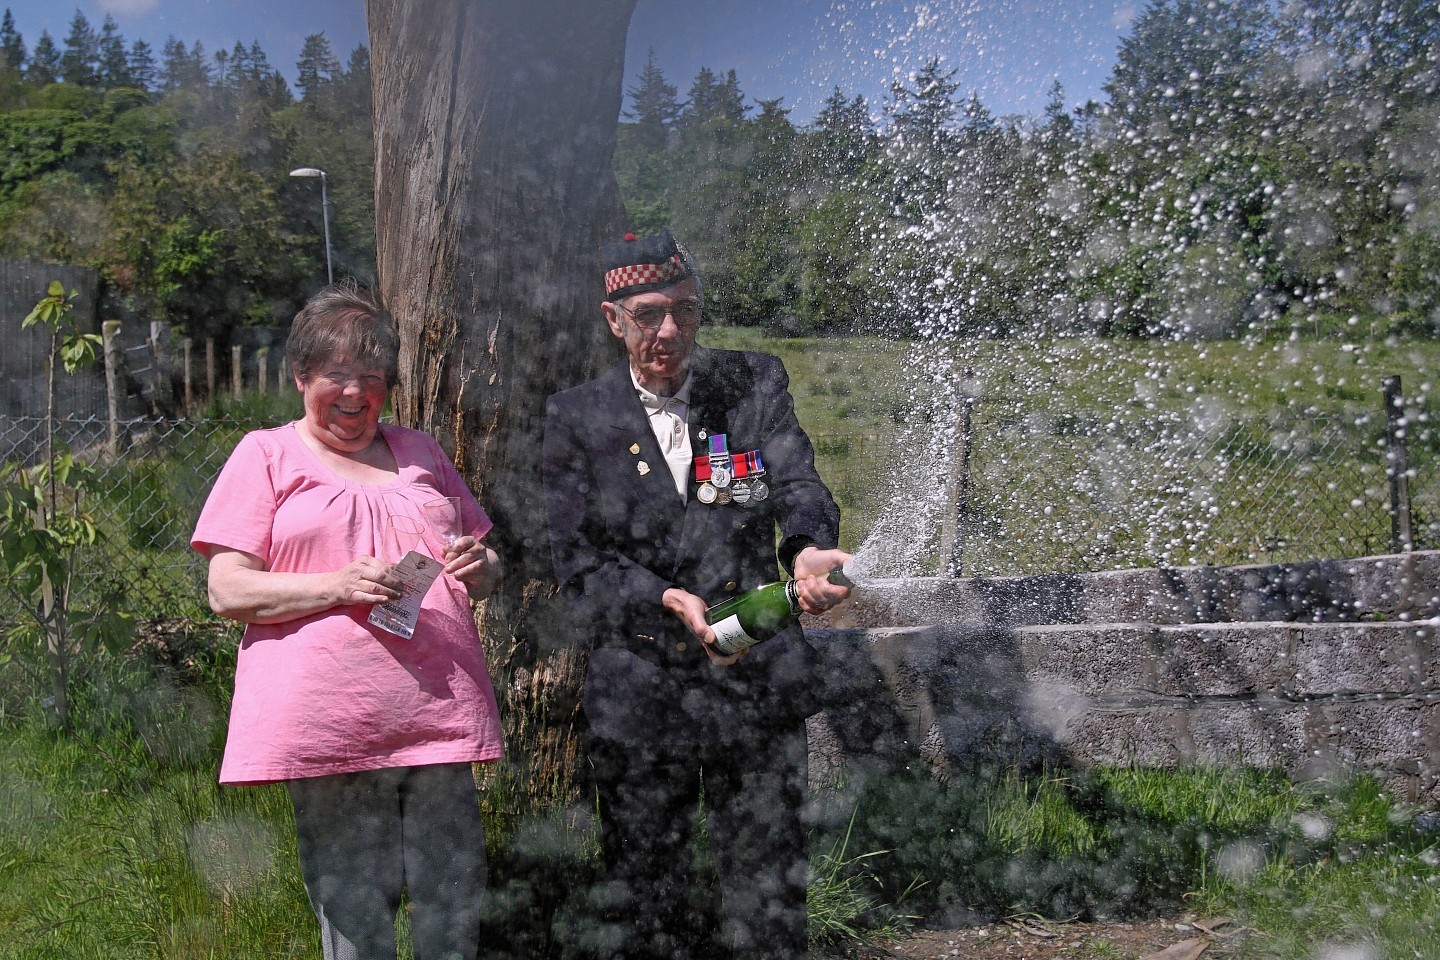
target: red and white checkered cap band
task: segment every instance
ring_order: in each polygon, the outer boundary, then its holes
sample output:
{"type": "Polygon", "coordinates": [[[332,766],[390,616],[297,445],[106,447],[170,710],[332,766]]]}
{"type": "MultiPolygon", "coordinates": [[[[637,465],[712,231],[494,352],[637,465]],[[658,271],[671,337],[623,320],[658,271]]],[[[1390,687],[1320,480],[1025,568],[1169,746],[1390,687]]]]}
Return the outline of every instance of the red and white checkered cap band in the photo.
{"type": "Polygon", "coordinates": [[[625,266],[614,269],[606,273],[605,280],[607,296],[612,296],[618,291],[634,287],[658,288],[679,280],[688,275],[688,270],[682,256],[678,252],[661,264],[645,263],[625,266]]]}

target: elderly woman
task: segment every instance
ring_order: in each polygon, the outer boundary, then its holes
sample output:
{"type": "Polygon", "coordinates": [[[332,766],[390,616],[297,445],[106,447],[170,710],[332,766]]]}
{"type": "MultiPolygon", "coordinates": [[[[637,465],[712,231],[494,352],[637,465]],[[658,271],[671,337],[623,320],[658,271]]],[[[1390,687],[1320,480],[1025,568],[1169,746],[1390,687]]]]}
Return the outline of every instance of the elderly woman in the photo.
{"type": "Polygon", "coordinates": [[[191,545],[208,558],[208,599],[216,613],[247,623],[238,657],[234,698],[220,778],[227,785],[286,782],[294,805],[299,849],[307,891],[320,924],[325,960],[395,957],[394,917],[403,892],[408,895],[416,960],[475,956],[485,875],[484,840],[471,764],[503,756],[497,708],[469,602],[487,596],[496,575],[496,555],[481,541],[492,524],[435,440],[423,433],[378,422],[397,375],[398,351],[393,322],[378,300],[352,285],[329,287],[311,299],[295,318],[286,348],[305,413],[294,423],[246,434],[225,465],[198,520],[191,545]],[[425,593],[412,639],[404,639],[367,622],[374,606],[399,597],[402,589],[382,546],[390,517],[422,519],[424,503],[443,497],[458,497],[461,535],[449,545],[427,530],[416,549],[444,562],[443,573],[425,593]]]}

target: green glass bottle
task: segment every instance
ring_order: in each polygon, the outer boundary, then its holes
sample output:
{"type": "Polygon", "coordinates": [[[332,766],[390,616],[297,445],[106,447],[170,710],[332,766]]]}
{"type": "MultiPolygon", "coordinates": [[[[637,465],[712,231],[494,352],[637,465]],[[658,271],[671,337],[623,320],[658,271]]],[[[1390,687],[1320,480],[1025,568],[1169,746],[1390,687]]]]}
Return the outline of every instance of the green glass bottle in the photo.
{"type": "MultiPolygon", "coordinates": [[[[797,619],[801,613],[797,580],[789,580],[765,584],[708,608],[705,619],[714,629],[716,636],[714,650],[723,655],[731,655],[772,637],[797,619]]],[[[831,583],[848,587],[854,585],[838,567],[826,576],[831,583]]]]}

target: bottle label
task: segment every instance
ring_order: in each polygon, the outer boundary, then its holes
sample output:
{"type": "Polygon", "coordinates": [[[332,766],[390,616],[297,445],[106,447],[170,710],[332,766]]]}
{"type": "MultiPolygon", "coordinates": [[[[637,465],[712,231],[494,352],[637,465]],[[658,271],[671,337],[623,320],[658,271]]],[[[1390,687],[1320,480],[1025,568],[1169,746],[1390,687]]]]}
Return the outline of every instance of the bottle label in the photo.
{"type": "Polygon", "coordinates": [[[738,615],[732,615],[712,624],[716,639],[713,645],[716,652],[726,656],[734,654],[755,644],[756,640],[745,632],[740,623],[738,615]]]}

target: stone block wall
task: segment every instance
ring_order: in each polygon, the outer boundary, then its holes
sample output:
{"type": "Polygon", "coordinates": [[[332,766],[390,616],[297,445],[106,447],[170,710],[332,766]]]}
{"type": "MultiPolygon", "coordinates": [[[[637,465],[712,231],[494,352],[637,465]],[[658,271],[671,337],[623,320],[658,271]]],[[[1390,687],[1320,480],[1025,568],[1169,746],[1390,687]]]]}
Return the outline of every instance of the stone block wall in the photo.
{"type": "Polygon", "coordinates": [[[1376,774],[1404,799],[1440,805],[1440,678],[1436,632],[1440,599],[1440,554],[1428,552],[1298,565],[1127,571],[1084,576],[973,580],[880,581],[864,584],[853,600],[807,630],[821,654],[827,709],[811,721],[812,763],[817,780],[855,769],[881,771],[922,762],[939,772],[972,763],[1177,764],[1244,764],[1279,767],[1300,778],[1325,778],[1360,771],[1376,774]]]}

